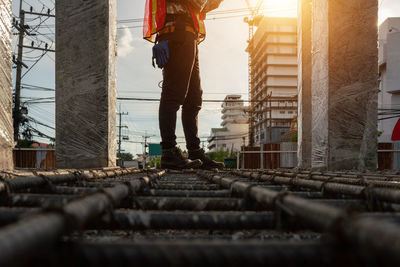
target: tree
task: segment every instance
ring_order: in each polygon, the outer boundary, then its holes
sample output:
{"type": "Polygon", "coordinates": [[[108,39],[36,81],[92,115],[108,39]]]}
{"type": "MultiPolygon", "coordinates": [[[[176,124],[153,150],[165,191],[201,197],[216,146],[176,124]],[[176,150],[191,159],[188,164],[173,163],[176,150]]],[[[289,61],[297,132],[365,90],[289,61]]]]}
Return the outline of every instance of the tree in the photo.
{"type": "Polygon", "coordinates": [[[119,155],[119,159],[125,161],[132,161],[133,159],[133,155],[130,153],[122,153],[119,155]]]}
{"type": "Polygon", "coordinates": [[[24,138],[18,140],[16,147],[21,148],[32,148],[34,143],[36,143],[37,142],[33,140],[33,135],[30,129],[26,127],[22,133],[22,137],[24,138]]]}
{"type": "Polygon", "coordinates": [[[230,152],[222,149],[216,152],[208,152],[207,155],[213,160],[220,162],[224,162],[224,159],[230,157],[230,152]]]}

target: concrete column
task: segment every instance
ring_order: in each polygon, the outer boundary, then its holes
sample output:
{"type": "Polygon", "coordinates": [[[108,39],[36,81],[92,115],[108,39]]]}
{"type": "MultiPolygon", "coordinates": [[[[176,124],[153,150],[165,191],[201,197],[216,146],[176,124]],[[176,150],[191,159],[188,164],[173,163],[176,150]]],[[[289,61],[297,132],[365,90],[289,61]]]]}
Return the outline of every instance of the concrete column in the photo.
{"type": "Polygon", "coordinates": [[[377,165],[377,103],[378,81],[378,55],[377,42],[378,20],[378,0],[318,0],[313,2],[312,51],[312,167],[331,170],[348,169],[375,169],[377,165]]]}
{"type": "Polygon", "coordinates": [[[311,168],[312,132],[312,115],[311,82],[312,72],[311,63],[311,30],[312,0],[299,0],[298,3],[298,168],[311,168]]]}
{"type": "Polygon", "coordinates": [[[14,145],[13,136],[12,104],[12,58],[11,35],[11,0],[0,0],[0,169],[13,169],[13,164],[12,149],[14,145]]]}
{"type": "Polygon", "coordinates": [[[116,63],[116,0],[99,0],[93,1],[71,0],[56,0],[56,40],[57,44],[56,63],[56,146],[57,168],[90,168],[112,166],[116,166],[116,75],[115,71],[116,63]]]}

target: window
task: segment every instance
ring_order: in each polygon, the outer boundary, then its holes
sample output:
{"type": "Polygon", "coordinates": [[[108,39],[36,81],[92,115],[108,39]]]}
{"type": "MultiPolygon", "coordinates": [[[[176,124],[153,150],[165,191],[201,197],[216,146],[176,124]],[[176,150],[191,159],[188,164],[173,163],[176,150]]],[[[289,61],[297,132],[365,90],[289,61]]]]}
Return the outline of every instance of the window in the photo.
{"type": "Polygon", "coordinates": [[[293,111],[288,111],[288,114],[293,114],[293,111]]]}
{"type": "Polygon", "coordinates": [[[285,111],[280,111],[280,114],[285,114],[285,111]]]}

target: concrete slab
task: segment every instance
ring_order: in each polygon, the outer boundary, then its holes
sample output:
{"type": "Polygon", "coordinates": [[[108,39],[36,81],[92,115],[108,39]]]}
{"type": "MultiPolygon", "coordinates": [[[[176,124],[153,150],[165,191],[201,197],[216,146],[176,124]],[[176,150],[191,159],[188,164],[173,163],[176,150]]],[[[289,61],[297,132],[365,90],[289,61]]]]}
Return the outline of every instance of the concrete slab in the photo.
{"type": "Polygon", "coordinates": [[[312,0],[299,0],[298,3],[298,168],[311,168],[312,135],[312,109],[311,86],[312,71],[311,50],[311,26],[312,0]]]}
{"type": "Polygon", "coordinates": [[[358,169],[375,169],[377,165],[377,103],[378,81],[378,54],[377,43],[378,21],[378,0],[319,0],[313,2],[312,54],[312,167],[316,168],[333,170],[358,169]]]}
{"type": "Polygon", "coordinates": [[[71,0],[57,0],[56,5],[56,40],[57,44],[56,63],[56,146],[57,168],[90,168],[116,166],[116,76],[115,72],[116,62],[116,0],[99,0],[93,1],[71,0]]]}
{"type": "Polygon", "coordinates": [[[13,169],[12,149],[14,145],[13,136],[12,104],[12,58],[11,35],[11,0],[0,0],[0,169],[4,170],[7,169],[13,169]]]}

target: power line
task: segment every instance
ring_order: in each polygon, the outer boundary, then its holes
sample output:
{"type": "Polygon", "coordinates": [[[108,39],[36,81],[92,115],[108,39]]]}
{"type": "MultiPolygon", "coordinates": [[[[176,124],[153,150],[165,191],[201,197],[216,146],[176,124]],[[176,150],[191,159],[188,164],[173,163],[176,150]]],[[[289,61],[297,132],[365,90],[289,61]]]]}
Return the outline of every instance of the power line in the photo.
{"type": "MultiPolygon", "coordinates": [[[[32,121],[32,119],[25,118],[22,114],[21,101],[21,89],[48,91],[43,88],[37,88],[30,86],[22,86],[22,80],[40,61],[48,52],[56,52],[51,49],[54,43],[48,36],[43,36],[53,42],[49,45],[44,41],[38,38],[41,34],[35,27],[31,27],[25,22],[31,22],[39,19],[40,21],[36,27],[44,26],[47,20],[56,16],[50,13],[54,10],[47,7],[47,5],[40,0],[36,0],[43,5],[42,10],[39,12],[34,11],[33,6],[25,0],[20,0],[19,11],[18,17],[13,17],[13,23],[14,29],[16,29],[18,33],[18,43],[16,47],[17,53],[13,57],[13,61],[16,66],[16,73],[14,105],[13,113],[14,123],[14,136],[15,140],[19,140],[19,130],[20,126],[25,124],[28,121],[32,121]],[[38,50],[43,52],[37,56],[28,56],[24,55],[38,50]],[[27,4],[30,7],[28,11],[23,9],[23,3],[27,4]],[[32,62],[33,64],[29,67],[23,62],[23,58],[27,62],[32,62]],[[31,46],[24,45],[25,40],[31,41],[31,46]],[[27,68],[26,72],[22,75],[22,69],[23,67],[27,68]],[[26,16],[36,16],[36,18],[26,19],[26,16]],[[30,51],[24,53],[24,48],[28,48],[30,51]],[[47,14],[42,12],[47,8],[47,14]],[[35,42],[40,45],[34,46],[35,42]],[[40,47],[44,43],[44,48],[40,47]],[[46,17],[46,19],[42,19],[42,17],[46,17]]],[[[24,102],[25,105],[48,102],[49,98],[32,98],[24,102]]]]}
{"type": "MultiPolygon", "coordinates": [[[[202,101],[204,103],[224,103],[222,102],[231,103],[242,103],[247,102],[247,103],[251,102],[256,103],[263,103],[267,101],[257,100],[232,100],[218,99],[220,100],[214,99],[207,99],[202,101]]],[[[134,101],[153,102],[158,102],[161,100],[158,98],[145,98],[127,97],[118,97],[117,100],[124,101],[134,101]]]]}

